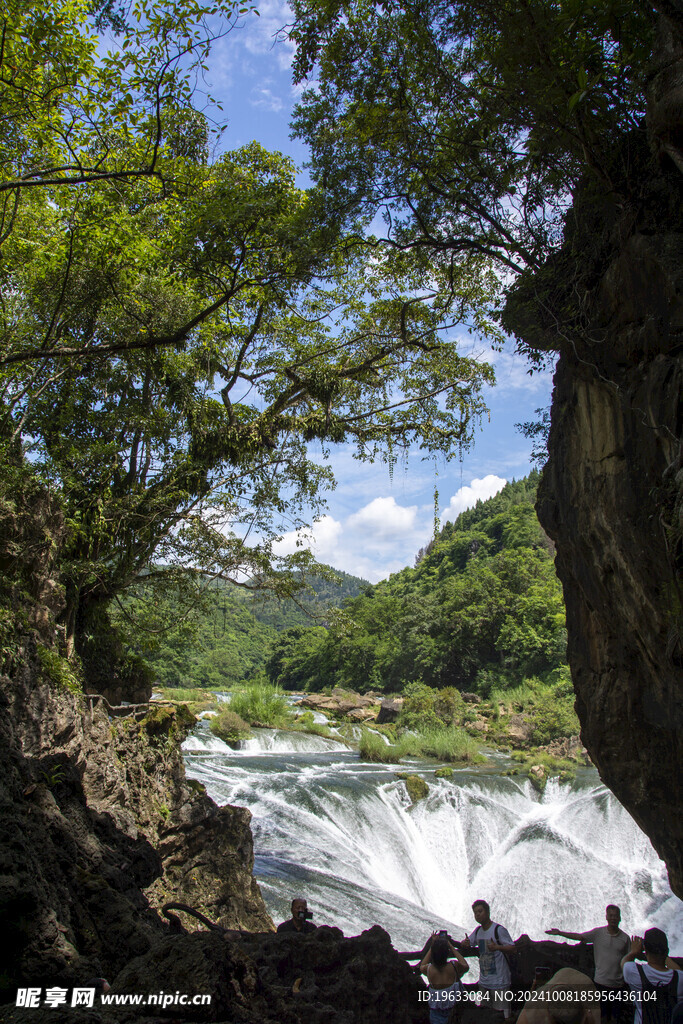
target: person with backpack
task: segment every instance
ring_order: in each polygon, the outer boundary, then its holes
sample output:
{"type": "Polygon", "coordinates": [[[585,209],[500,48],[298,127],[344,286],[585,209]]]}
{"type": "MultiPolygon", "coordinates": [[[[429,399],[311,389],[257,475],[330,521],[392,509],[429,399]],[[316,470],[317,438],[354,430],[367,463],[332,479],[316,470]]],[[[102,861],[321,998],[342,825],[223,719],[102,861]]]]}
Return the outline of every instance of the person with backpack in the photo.
{"type": "Polygon", "coordinates": [[[501,1010],[506,1019],[511,1016],[513,996],[511,990],[511,968],[506,954],[515,954],[515,945],[507,930],[501,925],[492,921],[489,904],[483,900],[475,900],[471,907],[478,927],[460,943],[464,955],[468,955],[468,949],[472,947],[472,956],[478,950],[480,975],[478,987],[489,999],[493,1009],[501,1010]]]}
{"type": "Polygon", "coordinates": [[[683,1002],[683,971],[673,969],[667,966],[669,948],[667,936],[661,929],[651,928],[645,932],[643,937],[633,936],[629,953],[621,960],[624,980],[630,990],[636,994],[634,1024],[670,1024],[673,1012],[678,1003],[683,1002]],[[635,959],[644,955],[647,961],[645,965],[633,963],[635,959]]]}

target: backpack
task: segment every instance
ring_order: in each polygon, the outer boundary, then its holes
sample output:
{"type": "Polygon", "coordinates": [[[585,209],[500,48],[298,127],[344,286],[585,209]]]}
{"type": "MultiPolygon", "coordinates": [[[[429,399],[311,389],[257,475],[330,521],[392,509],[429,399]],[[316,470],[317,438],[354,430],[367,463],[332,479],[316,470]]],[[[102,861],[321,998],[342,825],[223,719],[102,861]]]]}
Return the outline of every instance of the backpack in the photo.
{"type": "MultiPolygon", "coordinates": [[[[510,989],[515,990],[523,988],[524,984],[517,953],[502,953],[503,956],[507,962],[510,970],[511,979],[510,984],[510,989]]],[[[494,942],[500,943],[499,932],[501,925],[496,923],[494,926],[494,942]]],[[[481,926],[478,925],[477,932],[481,930],[481,926]]]]}
{"type": "Polygon", "coordinates": [[[636,966],[641,980],[642,992],[656,993],[656,996],[647,1000],[643,999],[641,1003],[642,1024],[669,1024],[673,1011],[677,1004],[678,998],[678,984],[679,972],[674,970],[670,981],[665,984],[654,984],[647,977],[642,966],[636,963],[636,966]]]}

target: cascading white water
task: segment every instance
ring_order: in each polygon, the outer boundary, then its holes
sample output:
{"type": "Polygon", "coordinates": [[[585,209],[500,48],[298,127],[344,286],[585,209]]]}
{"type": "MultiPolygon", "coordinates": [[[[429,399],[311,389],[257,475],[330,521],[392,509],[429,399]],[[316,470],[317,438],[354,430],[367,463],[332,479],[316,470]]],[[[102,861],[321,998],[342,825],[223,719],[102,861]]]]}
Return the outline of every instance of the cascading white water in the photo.
{"type": "Polygon", "coordinates": [[[457,770],[451,780],[435,779],[432,765],[420,760],[394,767],[368,764],[335,741],[304,734],[262,729],[238,751],[231,750],[200,723],[184,745],[188,775],[204,783],[216,802],[246,806],[252,811],[257,877],[270,912],[277,921],[289,916],[289,902],[294,894],[305,893],[319,923],[334,924],[353,935],[376,922],[386,928],[398,948],[419,949],[433,928],[447,927],[455,937],[474,926],[470,908],[473,898],[488,899],[495,919],[504,923],[512,933],[540,939],[549,926],[582,931],[602,923],[607,902],[621,905],[623,928],[638,932],[654,923],[668,932],[672,949],[683,950],[683,903],[670,893],[663,864],[642,832],[590,768],[571,784],[549,783],[541,798],[527,782],[502,776],[495,767],[457,770]],[[412,806],[403,782],[396,778],[396,770],[418,772],[431,786],[427,798],[412,806]]]}

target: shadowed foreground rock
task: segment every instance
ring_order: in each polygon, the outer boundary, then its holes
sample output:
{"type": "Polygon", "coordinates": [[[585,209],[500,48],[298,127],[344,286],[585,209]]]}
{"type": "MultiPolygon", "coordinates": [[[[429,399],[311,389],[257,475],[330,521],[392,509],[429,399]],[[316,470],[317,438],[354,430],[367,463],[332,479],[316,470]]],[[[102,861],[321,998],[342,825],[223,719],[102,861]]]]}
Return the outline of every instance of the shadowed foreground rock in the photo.
{"type": "Polygon", "coordinates": [[[47,1021],[74,1024],[100,1024],[168,1020],[244,1024],[428,1024],[428,1010],[417,994],[425,988],[419,977],[393,949],[388,934],[376,926],[356,937],[344,938],[338,929],[323,927],[306,936],[265,933],[246,935],[203,933],[166,937],[147,954],[128,964],[113,981],[112,994],[211,994],[211,1005],[180,1007],[112,1008],[105,1010],[8,1010],[7,1024],[43,1024],[47,1021]]]}
{"type": "Polygon", "coordinates": [[[73,985],[94,976],[114,977],[132,958],[147,952],[169,929],[155,908],[171,900],[185,900],[228,927],[266,929],[273,927],[252,874],[253,854],[249,811],[243,808],[217,807],[202,790],[185,779],[180,742],[195,719],[182,709],[153,707],[140,719],[109,719],[104,706],[48,682],[35,655],[35,644],[28,640],[23,660],[12,677],[0,677],[0,916],[6,950],[0,976],[0,994],[13,995],[20,984],[73,985]]]}

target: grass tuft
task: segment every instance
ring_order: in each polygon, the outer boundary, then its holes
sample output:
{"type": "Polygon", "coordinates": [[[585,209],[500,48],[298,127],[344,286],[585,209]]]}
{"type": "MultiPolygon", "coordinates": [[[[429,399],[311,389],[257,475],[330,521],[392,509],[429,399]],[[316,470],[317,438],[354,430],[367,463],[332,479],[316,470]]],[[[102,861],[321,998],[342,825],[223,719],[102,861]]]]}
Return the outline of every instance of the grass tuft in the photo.
{"type": "Polygon", "coordinates": [[[284,695],[278,687],[262,683],[250,685],[244,690],[233,694],[229,706],[231,710],[249,724],[277,728],[290,727],[294,719],[294,715],[290,708],[284,695]]]}

